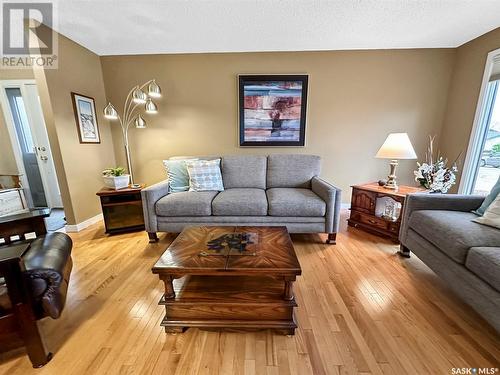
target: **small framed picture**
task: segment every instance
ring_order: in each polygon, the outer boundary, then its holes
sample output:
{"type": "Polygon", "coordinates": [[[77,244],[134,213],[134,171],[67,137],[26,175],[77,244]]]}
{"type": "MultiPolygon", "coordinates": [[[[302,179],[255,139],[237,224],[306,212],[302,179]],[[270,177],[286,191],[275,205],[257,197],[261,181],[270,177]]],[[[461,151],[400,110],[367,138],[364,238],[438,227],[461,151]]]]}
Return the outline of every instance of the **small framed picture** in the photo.
{"type": "Polygon", "coordinates": [[[305,145],[306,114],[307,104],[308,75],[239,75],[239,108],[240,146],[296,146],[300,147],[305,145]]]}
{"type": "Polygon", "coordinates": [[[100,143],[100,138],[96,113],[94,98],[72,92],[71,94],[76,123],[77,126],[80,143],[100,143]]]}

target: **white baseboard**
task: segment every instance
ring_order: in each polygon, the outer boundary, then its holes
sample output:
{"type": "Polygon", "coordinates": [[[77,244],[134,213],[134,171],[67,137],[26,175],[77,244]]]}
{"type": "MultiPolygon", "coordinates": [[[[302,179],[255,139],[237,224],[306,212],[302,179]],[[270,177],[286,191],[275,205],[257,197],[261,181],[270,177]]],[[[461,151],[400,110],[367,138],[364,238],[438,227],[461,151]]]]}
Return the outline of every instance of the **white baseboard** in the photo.
{"type": "Polygon", "coordinates": [[[65,227],[65,231],[68,232],[78,232],[90,226],[91,225],[103,220],[103,216],[101,212],[100,214],[99,214],[84,221],[75,225],[66,225],[65,227]]]}

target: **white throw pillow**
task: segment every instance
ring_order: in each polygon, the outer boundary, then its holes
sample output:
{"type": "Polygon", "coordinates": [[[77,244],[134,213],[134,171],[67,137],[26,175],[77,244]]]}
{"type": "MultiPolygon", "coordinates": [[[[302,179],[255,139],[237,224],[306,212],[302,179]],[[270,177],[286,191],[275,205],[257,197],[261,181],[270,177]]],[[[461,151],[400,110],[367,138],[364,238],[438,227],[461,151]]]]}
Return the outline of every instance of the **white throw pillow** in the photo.
{"type": "Polygon", "coordinates": [[[189,191],[223,191],[224,189],[220,167],[220,159],[216,159],[214,160],[187,160],[186,164],[189,176],[189,191]]]}
{"type": "Polygon", "coordinates": [[[482,216],[475,219],[472,221],[482,224],[498,228],[500,229],[500,194],[498,194],[494,201],[490,204],[482,216]]]}

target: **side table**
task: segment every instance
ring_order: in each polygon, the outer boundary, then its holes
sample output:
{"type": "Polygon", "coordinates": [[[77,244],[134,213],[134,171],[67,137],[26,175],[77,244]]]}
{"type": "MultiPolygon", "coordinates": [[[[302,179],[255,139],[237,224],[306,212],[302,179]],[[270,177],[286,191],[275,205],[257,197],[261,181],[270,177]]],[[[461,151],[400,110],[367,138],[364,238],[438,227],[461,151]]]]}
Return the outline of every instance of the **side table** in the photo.
{"type": "Polygon", "coordinates": [[[146,186],[142,185],[138,188],[127,188],[116,190],[104,187],[95,194],[100,197],[100,199],[105,225],[106,233],[111,234],[145,229],[141,195],[141,190],[146,186]]]}
{"type": "Polygon", "coordinates": [[[359,228],[377,235],[388,238],[399,244],[399,233],[406,195],[414,193],[425,192],[426,190],[419,187],[401,186],[396,190],[386,189],[375,182],[366,184],[352,186],[351,211],[348,223],[350,226],[359,228]],[[380,205],[385,204],[383,200],[391,202],[396,207],[397,215],[390,217],[384,215],[380,205]]]}

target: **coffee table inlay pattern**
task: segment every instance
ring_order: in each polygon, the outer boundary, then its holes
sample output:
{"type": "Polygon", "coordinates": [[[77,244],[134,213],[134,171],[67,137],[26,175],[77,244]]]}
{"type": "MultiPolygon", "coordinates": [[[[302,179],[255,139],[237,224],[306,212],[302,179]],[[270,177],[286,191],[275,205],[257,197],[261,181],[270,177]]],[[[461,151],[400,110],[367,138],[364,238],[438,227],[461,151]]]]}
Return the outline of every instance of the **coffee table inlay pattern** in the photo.
{"type": "Polygon", "coordinates": [[[165,283],[165,293],[160,302],[166,309],[166,315],[162,322],[167,332],[181,332],[188,327],[196,327],[208,329],[250,330],[271,328],[287,334],[293,334],[296,327],[293,310],[297,306],[293,293],[293,284],[301,270],[292,242],[285,227],[191,227],[185,229],[172,243],[151,270],[165,283]],[[251,233],[254,240],[246,245],[247,255],[236,254],[206,255],[207,243],[212,240],[231,233],[251,233]]]}

